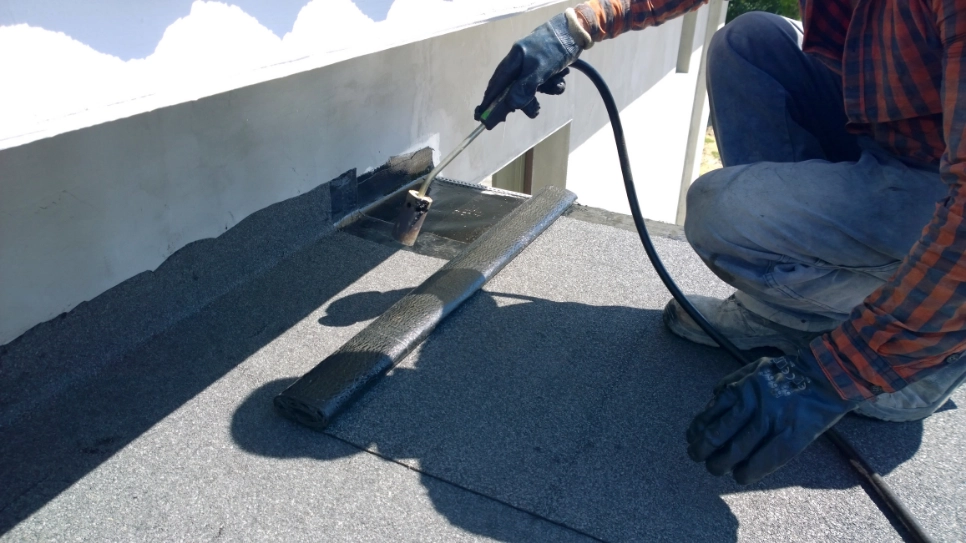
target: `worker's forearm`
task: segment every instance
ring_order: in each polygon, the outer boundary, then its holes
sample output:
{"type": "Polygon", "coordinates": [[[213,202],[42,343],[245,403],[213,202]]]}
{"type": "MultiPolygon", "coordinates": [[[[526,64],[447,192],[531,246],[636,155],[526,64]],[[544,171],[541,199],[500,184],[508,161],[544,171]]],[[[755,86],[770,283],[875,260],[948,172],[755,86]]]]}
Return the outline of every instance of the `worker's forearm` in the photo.
{"type": "Polygon", "coordinates": [[[943,136],[948,148],[940,164],[940,176],[950,186],[948,196],[937,205],[934,216],[893,277],[855,309],[847,322],[811,345],[813,353],[843,398],[859,398],[897,390],[935,370],[951,355],[966,350],[966,197],[966,119],[961,113],[966,110],[966,16],[956,2],[940,3],[935,16],[943,51],[943,136]]]}
{"type": "Polygon", "coordinates": [[[630,30],[639,30],[647,27],[659,25],[671,19],[701,6],[709,0],[590,0],[574,8],[577,18],[592,40],[596,42],[611,38],[630,30]]]}
{"type": "Polygon", "coordinates": [[[951,355],[966,349],[966,246],[966,186],[951,186],[949,197],[938,205],[936,214],[892,279],[873,293],[853,311],[848,321],[811,344],[812,352],[843,398],[857,399],[895,391],[935,370],[951,355]]]}

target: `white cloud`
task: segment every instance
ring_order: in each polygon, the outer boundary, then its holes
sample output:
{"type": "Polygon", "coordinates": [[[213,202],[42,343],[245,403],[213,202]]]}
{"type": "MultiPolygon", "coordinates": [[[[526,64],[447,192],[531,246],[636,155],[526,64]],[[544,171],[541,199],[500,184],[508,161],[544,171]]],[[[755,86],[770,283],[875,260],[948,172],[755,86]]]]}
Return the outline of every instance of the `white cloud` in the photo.
{"type": "MultiPolygon", "coordinates": [[[[369,52],[483,21],[494,16],[530,9],[553,2],[546,0],[394,0],[383,21],[375,21],[365,14],[386,8],[386,0],[366,6],[366,0],[311,0],[300,9],[290,32],[280,38],[239,7],[226,2],[194,0],[187,15],[172,21],[154,21],[167,26],[153,53],[145,57],[126,61],[95,49],[62,33],[24,24],[0,26],[0,72],[7,84],[0,86],[0,141],[36,132],[45,122],[93,112],[168,92],[179,100],[198,98],[206,93],[224,90],[225,81],[240,81],[259,69],[310,57],[316,66],[324,64],[326,56],[352,49],[369,52]]],[[[36,0],[18,7],[23,14],[35,9],[48,15],[56,0],[36,0]]],[[[138,110],[133,107],[124,107],[127,114],[138,110]]],[[[150,106],[164,105],[156,99],[150,106]]]]}

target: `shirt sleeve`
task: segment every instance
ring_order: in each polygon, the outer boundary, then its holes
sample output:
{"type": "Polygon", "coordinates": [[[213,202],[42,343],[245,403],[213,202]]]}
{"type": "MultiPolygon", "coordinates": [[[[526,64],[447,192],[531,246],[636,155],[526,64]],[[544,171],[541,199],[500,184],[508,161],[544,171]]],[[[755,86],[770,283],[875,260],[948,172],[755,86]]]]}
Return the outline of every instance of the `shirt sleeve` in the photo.
{"type": "Polygon", "coordinates": [[[949,355],[966,349],[966,200],[966,19],[966,10],[956,7],[957,0],[932,0],[932,10],[936,17],[943,53],[943,78],[942,83],[943,127],[946,149],[940,163],[940,176],[949,186],[948,196],[938,203],[934,216],[891,280],[869,296],[851,314],[848,320],[836,329],[812,342],[810,348],[826,374],[844,399],[860,399],[884,392],[895,391],[941,367],[949,355]]]}
{"type": "Polygon", "coordinates": [[[575,10],[581,23],[595,42],[613,38],[629,30],[636,30],[659,25],[671,19],[703,5],[709,0],[590,0],[577,6],[575,10]]]}

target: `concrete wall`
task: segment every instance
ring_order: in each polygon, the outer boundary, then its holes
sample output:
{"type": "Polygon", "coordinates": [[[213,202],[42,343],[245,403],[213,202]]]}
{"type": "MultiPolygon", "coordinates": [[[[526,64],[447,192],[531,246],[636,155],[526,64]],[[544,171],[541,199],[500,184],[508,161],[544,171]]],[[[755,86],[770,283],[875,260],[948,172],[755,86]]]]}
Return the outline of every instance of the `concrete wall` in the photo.
{"type": "MultiPolygon", "coordinates": [[[[703,135],[689,146],[689,130],[694,116],[707,123],[708,115],[701,63],[709,15],[717,16],[727,9],[727,3],[713,0],[716,10],[707,5],[692,15],[694,26],[686,34],[682,47],[691,49],[691,56],[683,55],[683,66],[678,67],[679,41],[685,17],[666,23],[675,30],[661,34],[662,27],[620,37],[613,41],[597,45],[582,57],[598,69],[611,85],[619,106],[640,205],[645,218],[671,223],[676,222],[683,175],[688,186],[698,170],[686,166],[686,156],[697,154],[699,163],[703,135]]],[[[630,213],[624,189],[612,131],[606,120],[606,113],[596,91],[588,81],[578,79],[575,92],[580,108],[575,113],[567,188],[579,194],[580,203],[622,213],[630,213]]],[[[724,21],[722,16],[711,25],[711,33],[724,21]]]]}
{"type": "MultiPolygon", "coordinates": [[[[427,145],[446,152],[474,127],[472,112],[495,65],[517,39],[568,5],[559,4],[240,88],[0,149],[0,344],[143,271],[154,269],[176,250],[193,241],[219,235],[252,212],[317,187],[353,167],[362,170],[383,164],[388,157],[427,145]]],[[[472,182],[486,177],[572,119],[571,146],[584,155],[605,122],[598,100],[578,77],[573,89],[560,98],[544,97],[541,117],[532,121],[519,114],[497,129],[484,135],[448,168],[445,175],[472,182]]],[[[681,23],[677,21],[597,46],[585,57],[601,68],[622,104],[631,104],[674,71],[681,23]]],[[[664,137],[672,127],[643,123],[644,131],[668,149],[683,145],[664,137]]],[[[571,158],[569,179],[600,171],[571,158]]],[[[590,156],[585,164],[610,164],[610,157],[590,156]]],[[[685,95],[673,102],[688,110],[693,97],[685,95]]],[[[397,0],[387,13],[409,3],[397,0]]],[[[669,190],[678,190],[679,175],[669,190]]]]}

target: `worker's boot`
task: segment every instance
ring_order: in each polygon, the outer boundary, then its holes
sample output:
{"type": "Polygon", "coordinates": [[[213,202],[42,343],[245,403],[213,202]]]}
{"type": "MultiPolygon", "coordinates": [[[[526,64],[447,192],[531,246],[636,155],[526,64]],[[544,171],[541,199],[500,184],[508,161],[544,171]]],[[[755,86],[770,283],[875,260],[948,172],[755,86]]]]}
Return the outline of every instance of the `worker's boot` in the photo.
{"type": "MultiPolygon", "coordinates": [[[[724,300],[694,295],[687,298],[710,323],[741,350],[746,350],[763,347],[777,348],[788,354],[793,354],[823,332],[804,332],[773,323],[747,310],[732,296],[724,300]]],[[[958,387],[966,381],[966,356],[961,352],[947,358],[948,365],[896,392],[881,394],[860,404],[854,413],[868,417],[891,422],[904,422],[924,419],[941,407],[958,387]]],[[[718,346],[685,312],[673,298],[666,306],[663,313],[664,322],[673,333],[688,340],[705,345],[718,346]]]]}
{"type": "MultiPolygon", "coordinates": [[[[793,354],[823,332],[805,332],[789,328],[770,321],[747,310],[733,295],[724,300],[696,295],[687,298],[709,322],[738,348],[744,350],[766,347],[778,348],[786,354],[793,354]]],[[[663,317],[666,326],[675,334],[690,341],[709,346],[717,346],[713,339],[705,333],[673,298],[665,307],[663,317]]]]}

